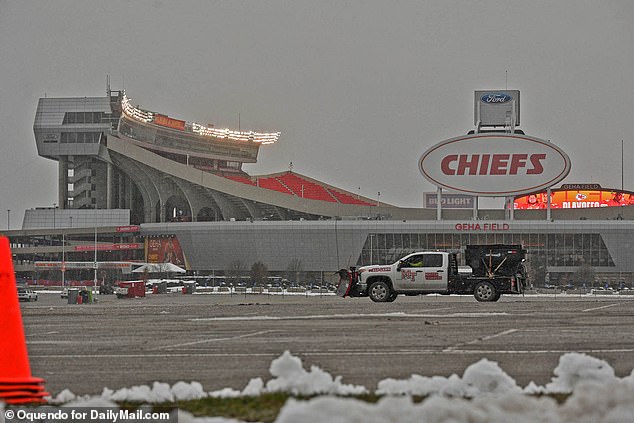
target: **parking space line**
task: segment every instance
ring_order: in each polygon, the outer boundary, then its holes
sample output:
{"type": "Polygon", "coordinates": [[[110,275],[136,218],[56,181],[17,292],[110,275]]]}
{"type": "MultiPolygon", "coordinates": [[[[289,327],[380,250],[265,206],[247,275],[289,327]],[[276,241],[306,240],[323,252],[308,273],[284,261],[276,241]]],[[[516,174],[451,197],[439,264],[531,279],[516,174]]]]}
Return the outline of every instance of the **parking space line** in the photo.
{"type": "Polygon", "coordinates": [[[264,330],[266,331],[261,331],[240,335],[230,337],[222,338],[213,338],[190,342],[158,347],[154,350],[158,350],[174,348],[196,345],[200,344],[213,342],[233,340],[238,339],[260,335],[273,332],[278,332],[275,330],[264,330]]]}
{"type": "Polygon", "coordinates": [[[473,345],[485,341],[510,334],[519,330],[517,329],[510,329],[498,333],[479,338],[463,343],[457,344],[453,346],[448,347],[443,350],[443,352],[455,352],[458,348],[469,345],[473,345]]]}
{"type": "Polygon", "coordinates": [[[509,314],[505,312],[484,312],[462,313],[441,314],[423,313],[390,312],[388,313],[370,313],[338,314],[309,315],[277,316],[264,315],[254,316],[231,316],[203,318],[192,318],[187,320],[194,322],[221,321],[265,321],[288,320],[303,320],[326,319],[346,319],[362,317],[415,318],[482,318],[496,316],[508,316],[509,314]]]}
{"type": "MultiPolygon", "coordinates": [[[[361,356],[395,356],[418,355],[435,355],[440,352],[457,355],[482,355],[486,354],[491,355],[497,354],[504,355],[556,354],[560,355],[571,352],[591,354],[628,353],[634,353],[634,348],[620,348],[616,349],[583,349],[567,350],[563,349],[543,350],[464,350],[458,349],[443,351],[436,349],[381,351],[376,351],[364,349],[348,350],[350,354],[361,356]]],[[[84,359],[107,358],[131,359],[136,358],[143,359],[157,357],[175,358],[180,357],[209,358],[231,358],[276,357],[280,356],[281,352],[261,353],[203,353],[199,352],[191,353],[168,353],[126,354],[29,354],[29,358],[47,359],[63,358],[84,359]]],[[[342,356],[340,351],[297,351],[293,350],[293,354],[303,356],[342,356]]]]}
{"type": "Polygon", "coordinates": [[[619,304],[616,303],[607,305],[599,307],[598,307],[582,310],[582,312],[586,312],[598,310],[607,308],[612,307],[617,305],[619,304]]]}

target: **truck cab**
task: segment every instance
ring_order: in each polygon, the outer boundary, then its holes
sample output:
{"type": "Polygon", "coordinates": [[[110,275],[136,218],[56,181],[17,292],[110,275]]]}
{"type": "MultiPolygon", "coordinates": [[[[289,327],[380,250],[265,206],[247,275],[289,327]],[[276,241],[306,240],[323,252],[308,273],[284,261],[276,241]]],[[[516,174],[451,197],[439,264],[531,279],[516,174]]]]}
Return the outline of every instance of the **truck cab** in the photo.
{"type": "Polygon", "coordinates": [[[405,257],[397,262],[393,282],[395,290],[405,292],[409,291],[420,292],[435,292],[442,291],[447,289],[448,280],[449,254],[441,252],[422,252],[420,253],[415,253],[405,257]]]}
{"type": "Polygon", "coordinates": [[[358,269],[359,280],[356,289],[361,291],[365,291],[370,298],[375,301],[393,301],[398,294],[406,294],[443,293],[447,291],[450,274],[457,270],[451,265],[456,263],[455,254],[444,252],[417,252],[406,256],[391,265],[381,265],[363,266],[358,269]]]}

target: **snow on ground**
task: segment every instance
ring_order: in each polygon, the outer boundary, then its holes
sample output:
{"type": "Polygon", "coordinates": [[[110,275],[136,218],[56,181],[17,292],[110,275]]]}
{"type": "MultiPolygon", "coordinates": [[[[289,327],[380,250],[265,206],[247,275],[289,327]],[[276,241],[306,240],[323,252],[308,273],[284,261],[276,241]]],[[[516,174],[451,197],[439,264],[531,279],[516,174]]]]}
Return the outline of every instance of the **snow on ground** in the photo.
{"type": "MultiPolygon", "coordinates": [[[[61,391],[50,403],[71,407],[116,407],[116,402],[131,401],[150,404],[208,397],[230,397],[255,396],[265,393],[282,391],[297,395],[316,396],[309,400],[288,399],[275,423],[320,423],[326,421],[330,423],[386,423],[489,423],[502,422],[525,423],[631,423],[634,419],[634,370],[628,377],[618,378],[610,365],[603,360],[581,353],[569,353],[562,355],[549,383],[541,387],[532,382],[523,388],[495,362],[483,359],[467,367],[462,375],[425,377],[416,375],[400,380],[389,378],[379,382],[374,392],[383,396],[375,405],[346,396],[371,392],[365,386],[343,384],[340,376],[335,377],[315,365],[306,371],[300,358],[287,351],[271,362],[269,370],[272,378],[266,382],[260,378],[253,378],[241,391],[229,388],[207,393],[198,382],[179,382],[173,385],[157,382],[150,386],[135,386],[114,391],[105,387],[100,397],[78,397],[68,390],[61,391]],[[551,398],[537,394],[566,393],[571,394],[561,406],[551,398]],[[412,395],[429,397],[422,402],[414,404],[412,395]]],[[[237,420],[218,417],[196,418],[187,412],[178,411],[178,422],[183,423],[241,423],[237,420]]]]}

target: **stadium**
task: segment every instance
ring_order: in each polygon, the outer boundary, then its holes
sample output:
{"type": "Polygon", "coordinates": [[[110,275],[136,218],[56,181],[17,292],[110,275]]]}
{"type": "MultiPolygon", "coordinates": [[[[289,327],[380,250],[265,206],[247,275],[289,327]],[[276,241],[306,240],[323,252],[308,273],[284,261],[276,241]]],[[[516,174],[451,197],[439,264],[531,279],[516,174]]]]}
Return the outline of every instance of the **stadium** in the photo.
{"type": "Polygon", "coordinates": [[[634,192],[584,184],[562,186],[551,191],[551,201],[544,190],[513,198],[513,205],[502,209],[478,209],[476,198],[468,196],[454,203],[463,208],[452,208],[452,193],[430,195],[445,207],[404,208],[364,197],[288,169],[273,174],[250,175],[242,165],[257,162],[259,150],[277,141],[282,133],[224,129],[176,118],[134,104],[124,91],[113,91],[108,87],[105,97],[40,98],[33,126],[38,155],[58,162],[58,202],[52,207],[26,210],[21,230],[6,231],[12,243],[16,273],[29,284],[91,284],[99,280],[125,278],[134,266],[146,262],[171,262],[184,268],[192,275],[219,275],[237,271],[247,275],[254,262],[263,263],[271,274],[291,274],[318,280],[342,267],[391,262],[414,250],[459,250],[467,244],[499,243],[524,245],[528,252],[528,265],[535,285],[551,284],[633,288],[634,264],[630,259],[634,234],[634,192]],[[608,204],[618,192],[620,201],[608,204]]]}

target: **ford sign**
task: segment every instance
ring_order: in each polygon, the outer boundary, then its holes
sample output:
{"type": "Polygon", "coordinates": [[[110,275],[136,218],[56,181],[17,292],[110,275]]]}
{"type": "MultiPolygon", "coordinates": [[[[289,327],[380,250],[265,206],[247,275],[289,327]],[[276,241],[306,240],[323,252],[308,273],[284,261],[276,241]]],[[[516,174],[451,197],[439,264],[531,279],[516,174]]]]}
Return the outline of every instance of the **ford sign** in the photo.
{"type": "Polygon", "coordinates": [[[489,104],[502,104],[507,103],[513,100],[513,97],[508,94],[504,93],[488,93],[481,96],[480,100],[484,103],[489,104]]]}
{"type": "Polygon", "coordinates": [[[569,157],[558,147],[547,141],[525,135],[513,134],[491,134],[481,133],[472,135],[458,137],[443,141],[428,149],[420,158],[419,168],[424,177],[436,186],[459,192],[483,196],[514,196],[543,190],[560,182],[568,175],[571,165],[569,157]]]}

